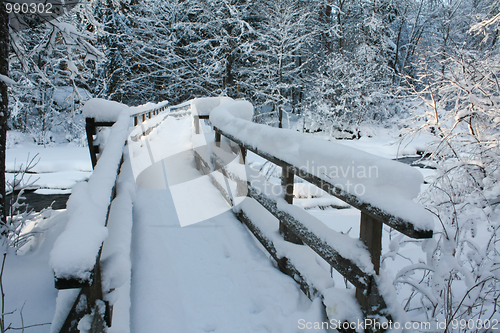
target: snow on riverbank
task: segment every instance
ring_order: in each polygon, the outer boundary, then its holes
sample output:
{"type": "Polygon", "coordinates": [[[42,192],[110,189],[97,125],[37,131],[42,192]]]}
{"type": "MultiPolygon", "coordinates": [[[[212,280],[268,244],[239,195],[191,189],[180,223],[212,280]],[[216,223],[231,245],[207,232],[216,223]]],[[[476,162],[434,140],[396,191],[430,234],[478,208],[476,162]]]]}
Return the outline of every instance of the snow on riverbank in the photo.
{"type": "Polygon", "coordinates": [[[16,255],[11,252],[7,255],[4,271],[3,284],[5,295],[5,313],[11,313],[5,317],[7,325],[11,324],[13,328],[26,327],[25,332],[48,333],[55,309],[56,303],[57,291],[54,287],[54,277],[52,269],[48,266],[49,255],[55,240],[64,229],[66,218],[66,212],[53,212],[51,218],[41,221],[36,228],[40,233],[31,245],[31,249],[23,255],[16,255]]]}
{"type": "Polygon", "coordinates": [[[74,144],[60,144],[45,147],[31,143],[23,142],[12,146],[6,150],[6,181],[12,181],[15,173],[21,166],[26,167],[27,163],[36,156],[35,161],[39,161],[31,170],[34,174],[27,175],[33,181],[37,179],[35,186],[46,191],[38,190],[43,193],[51,192],[49,193],[61,193],[71,188],[78,182],[87,180],[90,176],[92,172],[92,167],[89,152],[87,147],[80,147],[74,144]]]}

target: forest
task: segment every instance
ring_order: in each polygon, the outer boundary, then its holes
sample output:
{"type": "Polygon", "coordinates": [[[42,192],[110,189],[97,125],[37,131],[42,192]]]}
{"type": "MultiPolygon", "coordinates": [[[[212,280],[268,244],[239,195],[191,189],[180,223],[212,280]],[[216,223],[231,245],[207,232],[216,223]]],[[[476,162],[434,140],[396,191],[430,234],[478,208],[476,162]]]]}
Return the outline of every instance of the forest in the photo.
{"type": "MultiPolygon", "coordinates": [[[[434,239],[421,242],[428,261],[416,263],[399,272],[393,284],[413,287],[404,309],[425,314],[429,321],[437,318],[473,320],[497,317],[500,295],[500,146],[500,1],[496,0],[148,0],[89,0],[63,8],[63,13],[52,20],[30,20],[8,13],[5,5],[0,10],[0,126],[0,169],[5,175],[5,151],[13,142],[7,136],[7,130],[22,133],[36,144],[49,146],[63,142],[85,145],[85,122],[80,110],[87,99],[99,97],[135,106],[150,102],[166,101],[174,105],[196,97],[221,96],[246,99],[254,105],[256,112],[253,121],[323,136],[329,139],[356,140],[372,134],[366,127],[397,128],[401,146],[422,134],[433,139],[419,154],[423,161],[437,171],[419,200],[439,223],[434,239]],[[8,17],[23,24],[8,27],[8,17]]],[[[8,206],[2,203],[3,237],[9,233],[8,206]]],[[[395,255],[406,240],[400,239],[387,256],[395,255]]],[[[5,179],[0,178],[0,196],[5,199],[5,179]]]]}

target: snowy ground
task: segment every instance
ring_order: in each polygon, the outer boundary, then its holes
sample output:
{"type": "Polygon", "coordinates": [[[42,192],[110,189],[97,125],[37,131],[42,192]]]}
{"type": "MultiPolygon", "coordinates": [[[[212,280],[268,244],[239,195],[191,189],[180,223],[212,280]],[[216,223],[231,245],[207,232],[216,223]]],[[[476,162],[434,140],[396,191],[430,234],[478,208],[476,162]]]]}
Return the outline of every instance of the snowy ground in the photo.
{"type": "MultiPolygon", "coordinates": [[[[181,153],[190,149],[191,116],[170,119],[152,132],[147,142],[143,140],[141,149],[130,154],[139,161],[141,156],[146,160],[140,180],[143,187],[138,189],[134,203],[134,224],[132,244],[131,321],[131,332],[298,332],[298,319],[315,322],[324,320],[319,300],[312,303],[302,294],[293,280],[279,272],[259,247],[255,240],[227,209],[227,204],[206,178],[199,177],[191,154],[181,153]],[[182,228],[174,210],[197,214],[208,207],[213,210],[212,216],[200,223],[182,228]],[[165,184],[174,185],[195,177],[197,190],[187,187],[188,200],[180,207],[165,184]],[[157,164],[155,169],[147,170],[147,166],[174,155],[179,165],[174,169],[157,164]]],[[[40,226],[48,229],[40,238],[32,250],[23,256],[8,255],[5,268],[4,285],[6,292],[6,311],[16,311],[6,319],[16,327],[21,327],[21,308],[25,326],[50,323],[54,315],[56,291],[53,285],[53,275],[47,263],[53,242],[63,227],[64,213],[40,226]]],[[[14,164],[25,163],[28,155],[39,154],[40,162],[33,170],[40,176],[38,186],[52,190],[70,189],[75,182],[87,179],[92,172],[87,148],[65,145],[43,148],[23,142],[7,150],[8,168],[14,170],[14,164]]],[[[330,197],[310,198],[308,186],[302,185],[295,203],[308,209],[310,213],[332,228],[357,237],[359,230],[359,212],[354,209],[337,209],[330,207],[341,203],[330,197]]],[[[423,142],[417,142],[400,150],[391,136],[382,133],[374,138],[367,138],[343,143],[390,159],[403,154],[413,155],[423,142]]],[[[26,329],[26,332],[49,332],[49,324],[26,329]]],[[[389,233],[384,232],[384,248],[390,244],[389,233]]],[[[338,286],[343,284],[342,277],[334,276],[338,286]]],[[[257,157],[249,155],[249,161],[260,162],[257,157]]]]}
{"type": "Polygon", "coordinates": [[[54,315],[57,291],[54,287],[54,275],[48,264],[50,252],[55,241],[64,228],[65,223],[65,212],[52,212],[52,218],[41,221],[38,225],[39,230],[43,232],[31,245],[31,249],[25,255],[16,255],[10,251],[6,258],[2,283],[5,295],[5,300],[6,324],[16,328],[27,327],[25,332],[49,332],[52,319],[54,315]]]}
{"type": "MultiPolygon", "coordinates": [[[[12,314],[6,315],[6,324],[12,324],[12,328],[21,328],[23,320],[27,332],[49,332],[52,319],[54,315],[57,291],[54,287],[54,280],[53,273],[48,265],[49,255],[55,240],[64,228],[65,215],[64,211],[52,211],[52,219],[37,220],[39,231],[43,232],[31,243],[31,249],[25,255],[17,255],[9,253],[5,262],[3,285],[5,292],[5,311],[12,314]]],[[[7,182],[12,181],[15,175],[15,171],[25,167],[34,158],[37,163],[24,178],[24,184],[34,182],[34,187],[38,188],[35,193],[40,194],[69,193],[74,185],[78,182],[87,180],[90,176],[92,169],[88,149],[72,144],[61,144],[44,147],[29,142],[18,132],[9,133],[8,139],[10,143],[6,152],[7,182]]]]}
{"type": "Polygon", "coordinates": [[[6,157],[6,181],[10,181],[14,178],[15,172],[21,168],[25,168],[33,158],[36,164],[30,171],[32,172],[25,179],[25,183],[37,180],[34,185],[39,189],[35,192],[42,194],[57,193],[67,193],[78,182],[87,180],[90,176],[92,172],[92,167],[88,148],[69,143],[65,144],[58,144],[46,147],[27,142],[23,142],[7,148],[6,157]]]}

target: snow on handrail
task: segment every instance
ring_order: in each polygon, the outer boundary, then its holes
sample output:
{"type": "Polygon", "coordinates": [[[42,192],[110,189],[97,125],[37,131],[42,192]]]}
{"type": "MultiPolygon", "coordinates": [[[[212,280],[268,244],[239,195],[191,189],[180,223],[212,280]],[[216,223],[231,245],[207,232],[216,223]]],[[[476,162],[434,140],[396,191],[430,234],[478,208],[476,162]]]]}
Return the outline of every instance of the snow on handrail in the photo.
{"type": "Polygon", "coordinates": [[[433,219],[424,209],[412,200],[419,194],[422,177],[420,173],[408,166],[341,145],[290,130],[274,128],[250,122],[254,108],[249,102],[241,100],[224,103],[208,100],[205,109],[217,105],[207,112],[216,133],[215,144],[207,158],[200,149],[194,148],[196,164],[200,171],[208,176],[230,204],[236,202],[214,174],[213,167],[225,177],[226,187],[229,181],[248,184],[247,198],[233,208],[238,219],[243,222],[275,260],[282,271],[293,277],[308,296],[321,296],[325,305],[330,304],[334,293],[326,280],[321,278],[316,266],[304,261],[311,249],[356,287],[356,298],[365,317],[385,316],[388,321],[398,313],[389,311],[385,299],[392,292],[377,286],[385,285],[383,274],[379,276],[383,222],[412,238],[430,238],[433,233],[433,219]],[[295,174],[361,211],[359,241],[331,230],[299,207],[293,205],[293,188],[295,174]],[[220,156],[220,151],[235,151],[230,143],[229,150],[221,140],[222,135],[239,146],[244,161],[247,149],[282,168],[281,186],[268,184],[261,175],[248,168],[245,180],[236,176],[229,164],[223,161],[232,159],[220,156]],[[291,248],[286,241],[309,246],[291,248]],[[279,224],[273,226],[272,215],[279,224]],[[275,227],[282,236],[278,237],[275,227]]]}
{"type": "Polygon", "coordinates": [[[123,110],[127,109],[128,113],[128,106],[115,101],[111,101],[99,98],[94,98],[85,102],[85,104],[83,107],[82,113],[85,118],[94,118],[98,122],[116,122],[123,110]]]}
{"type": "Polygon", "coordinates": [[[191,101],[191,108],[193,116],[207,116],[210,114],[211,110],[220,105],[228,104],[234,102],[233,98],[222,96],[220,97],[210,97],[196,98],[191,101]]]}
{"type": "Polygon", "coordinates": [[[144,123],[148,119],[152,119],[152,117],[157,115],[161,112],[166,111],[170,113],[174,110],[190,109],[191,100],[185,102],[178,105],[168,107],[168,102],[160,102],[158,107],[155,103],[153,105],[157,107],[147,107],[153,104],[149,103],[142,106],[131,108],[131,116],[134,120],[134,126],[136,126],[140,123],[144,123]],[[141,119],[141,121],[138,120],[141,119]]]}
{"type": "Polygon", "coordinates": [[[421,173],[409,166],[332,142],[312,137],[306,134],[286,129],[280,129],[254,123],[248,120],[244,104],[236,102],[215,107],[210,114],[210,120],[216,130],[245,149],[253,151],[279,165],[287,167],[291,172],[304,179],[315,184],[331,194],[386,224],[413,238],[427,238],[432,236],[433,218],[423,207],[413,201],[418,194],[423,181],[421,173]]]}
{"type": "Polygon", "coordinates": [[[113,190],[121,161],[125,142],[128,134],[129,116],[128,110],[124,110],[118,117],[112,128],[104,150],[99,159],[92,175],[87,182],[78,183],[74,188],[67,204],[67,212],[69,218],[65,229],[55,242],[50,255],[50,265],[54,272],[56,280],[77,280],[84,284],[92,280],[92,272],[96,263],[96,259],[102,244],[108,235],[106,221],[113,190]]]}
{"type": "Polygon", "coordinates": [[[162,111],[169,107],[168,106],[168,101],[165,101],[157,103],[152,103],[150,102],[143,105],[138,106],[134,107],[130,107],[130,115],[131,117],[140,115],[157,110],[158,110],[162,111]]]}

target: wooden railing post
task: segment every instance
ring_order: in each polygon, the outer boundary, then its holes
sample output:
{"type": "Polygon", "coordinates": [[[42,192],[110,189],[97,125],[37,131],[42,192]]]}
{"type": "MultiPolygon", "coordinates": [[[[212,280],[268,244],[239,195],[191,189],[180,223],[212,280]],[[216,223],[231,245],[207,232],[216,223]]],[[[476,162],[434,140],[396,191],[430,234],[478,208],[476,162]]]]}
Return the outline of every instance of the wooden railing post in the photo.
{"type": "Polygon", "coordinates": [[[146,113],[142,114],[142,122],[145,122],[146,118],[146,114],[144,114],[146,113]]]}
{"type": "Polygon", "coordinates": [[[134,118],[134,127],[138,125],[138,118],[136,115],[134,118]]]}
{"type": "Polygon", "coordinates": [[[200,132],[200,121],[199,116],[194,116],[194,122],[195,130],[195,134],[199,134],[200,132]]]}
{"type": "MultiPolygon", "coordinates": [[[[374,269],[377,275],[379,274],[380,266],[380,260],[382,244],[382,231],[383,227],[382,222],[361,211],[360,228],[360,239],[368,249],[374,269]]],[[[356,297],[364,312],[369,314],[371,308],[376,307],[378,308],[375,303],[378,303],[378,291],[369,290],[367,294],[363,293],[360,289],[356,289],[356,297]]]]}
{"type": "Polygon", "coordinates": [[[240,162],[241,164],[245,164],[246,162],[246,158],[247,152],[246,148],[242,147],[244,146],[239,146],[240,150],[240,155],[241,153],[240,162]]]}
{"type": "MultiPolygon", "coordinates": [[[[282,171],[281,184],[283,188],[285,201],[289,204],[293,204],[294,172],[286,165],[282,167],[282,171]]],[[[285,240],[297,244],[303,244],[299,237],[288,230],[284,223],[280,221],[279,230],[283,236],[285,240]]]]}
{"type": "Polygon", "coordinates": [[[220,147],[221,138],[221,134],[219,132],[215,132],[215,140],[216,146],[220,147]]]}
{"type": "Polygon", "coordinates": [[[95,119],[93,118],[86,118],[86,131],[89,150],[91,156],[92,168],[96,167],[97,161],[97,153],[94,144],[93,135],[97,134],[96,133],[95,119]]]}

